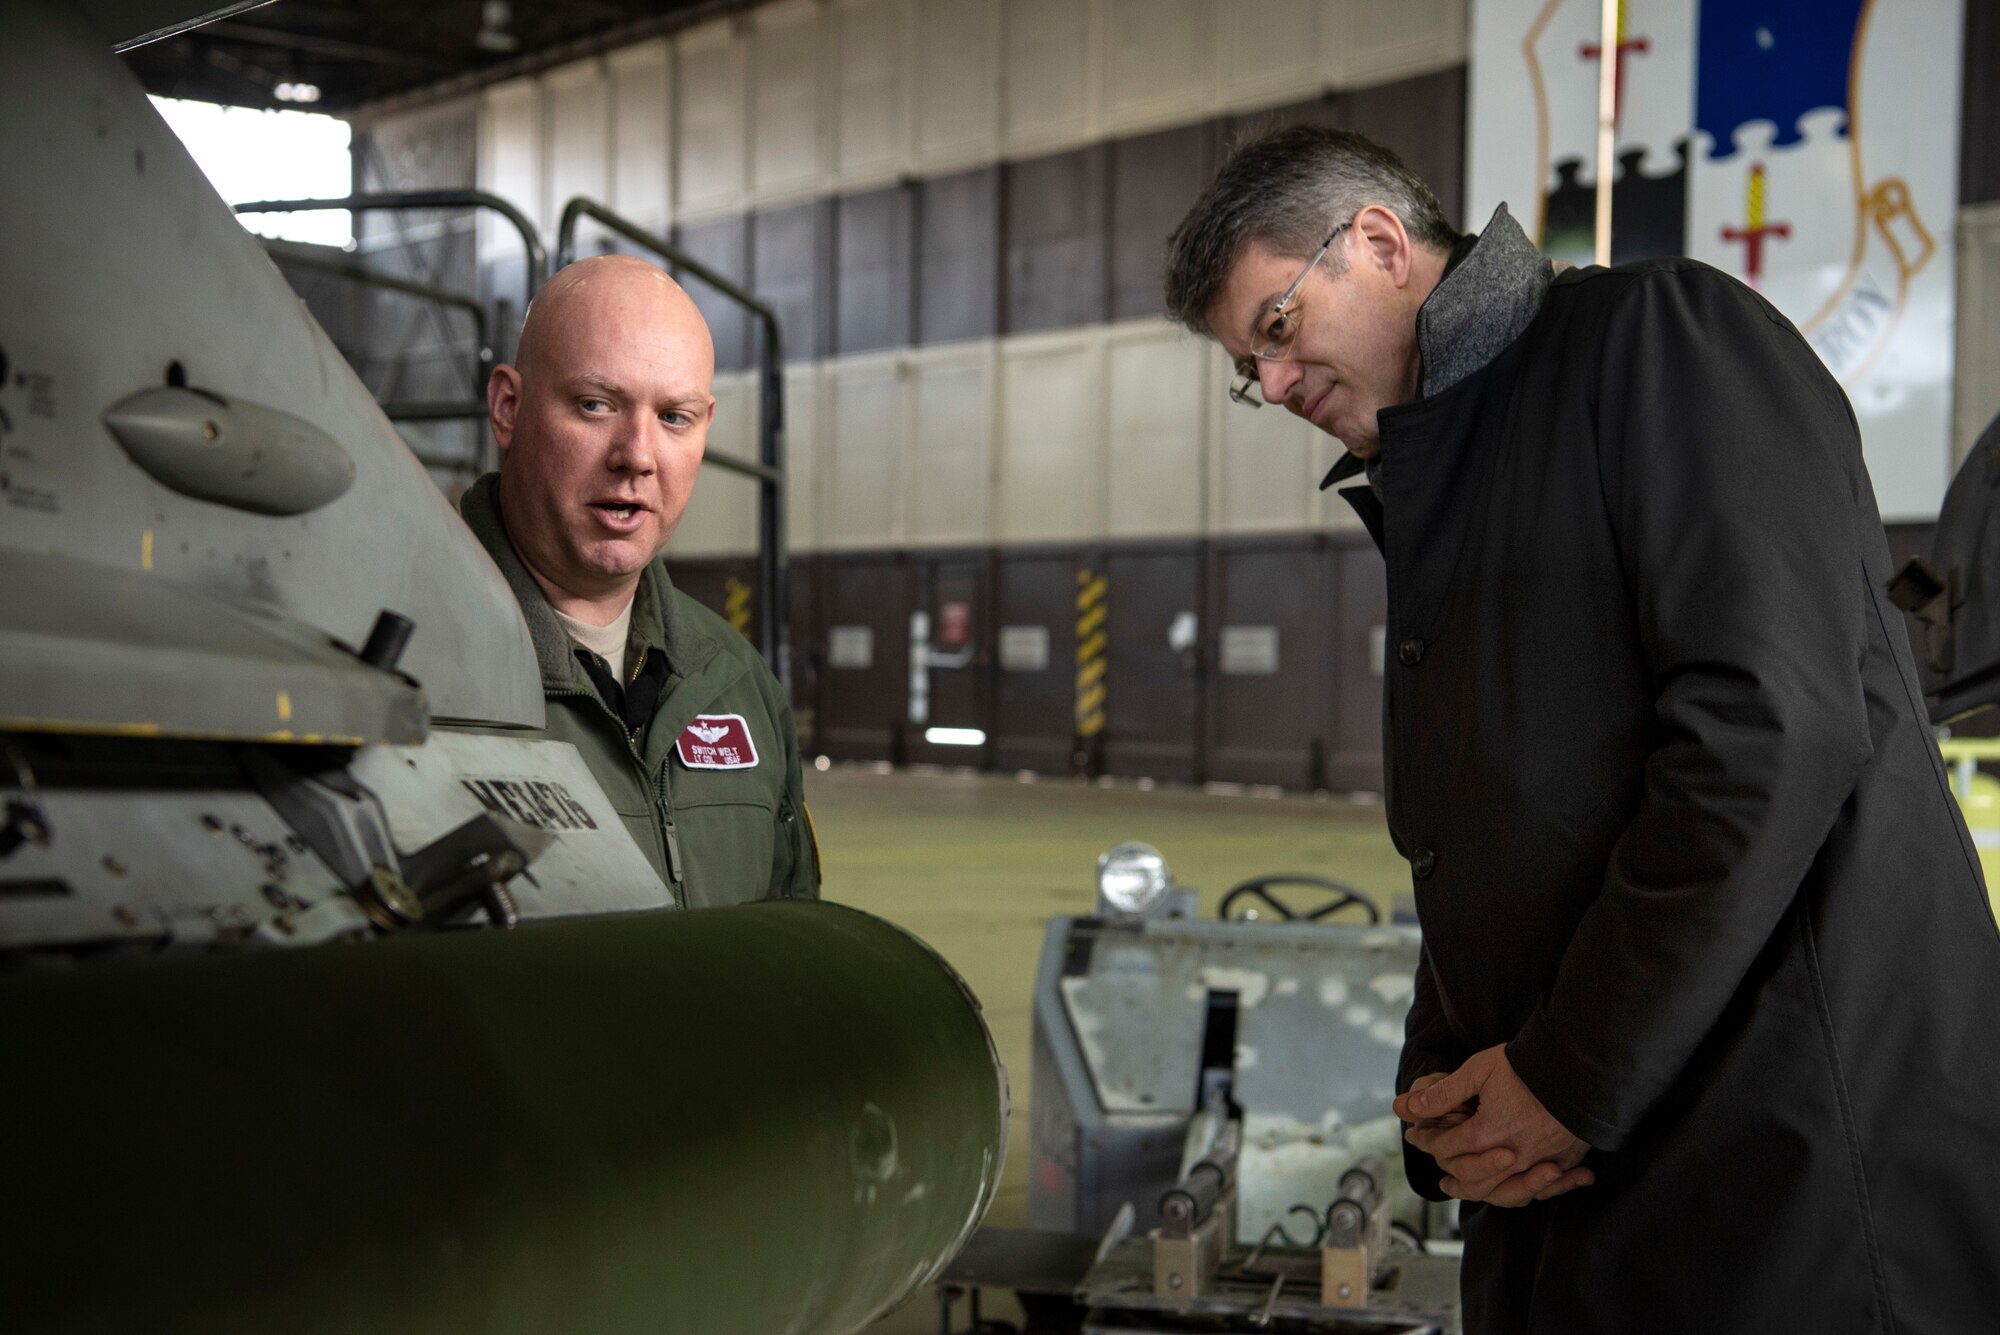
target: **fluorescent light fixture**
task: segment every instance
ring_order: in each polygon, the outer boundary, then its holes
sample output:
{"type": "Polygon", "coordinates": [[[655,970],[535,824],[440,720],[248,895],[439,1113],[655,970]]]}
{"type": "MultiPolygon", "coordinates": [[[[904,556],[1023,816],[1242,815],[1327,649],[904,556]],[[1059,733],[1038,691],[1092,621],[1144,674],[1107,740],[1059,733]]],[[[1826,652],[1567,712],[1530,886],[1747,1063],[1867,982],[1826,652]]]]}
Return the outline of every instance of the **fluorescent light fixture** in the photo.
{"type": "Polygon", "coordinates": [[[985,744],[986,736],[983,730],[970,728],[933,727],[927,729],[924,735],[926,742],[938,745],[977,746],[985,744]]]}

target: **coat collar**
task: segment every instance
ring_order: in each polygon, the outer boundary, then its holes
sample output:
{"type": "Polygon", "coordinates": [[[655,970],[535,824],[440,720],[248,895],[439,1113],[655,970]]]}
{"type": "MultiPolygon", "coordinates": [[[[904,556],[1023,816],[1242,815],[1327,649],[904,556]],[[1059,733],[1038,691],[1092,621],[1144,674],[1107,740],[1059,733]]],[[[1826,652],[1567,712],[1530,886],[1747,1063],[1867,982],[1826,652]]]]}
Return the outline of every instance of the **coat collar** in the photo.
{"type": "Polygon", "coordinates": [[[1470,249],[1458,254],[1417,315],[1417,338],[1421,364],[1419,395],[1425,399],[1440,394],[1488,364],[1529,326],[1540,311],[1552,279],[1551,262],[1536,249],[1502,203],[1470,249]]]}
{"type": "MultiPolygon", "coordinates": [[[[590,683],[573,653],[574,644],[558,622],[545,594],[520,559],[504,527],[499,506],[499,473],[489,473],[478,479],[459,501],[462,518],[487,550],[509,584],[523,612],[542,675],[545,690],[590,688],[590,683]]],[[[664,652],[672,675],[691,677],[713,658],[720,648],[713,639],[688,624],[675,605],[674,591],[663,563],[655,559],[642,573],[633,608],[627,654],[658,648],[664,652]]]]}
{"type": "MultiPolygon", "coordinates": [[[[1502,203],[1480,235],[1463,239],[1452,251],[1441,280],[1417,313],[1417,336],[1421,367],[1419,401],[1443,393],[1484,367],[1526,330],[1540,311],[1553,277],[1552,264],[1536,249],[1502,203]]],[[[1344,454],[1319,485],[1323,491],[1364,472],[1362,460],[1344,454]]]]}

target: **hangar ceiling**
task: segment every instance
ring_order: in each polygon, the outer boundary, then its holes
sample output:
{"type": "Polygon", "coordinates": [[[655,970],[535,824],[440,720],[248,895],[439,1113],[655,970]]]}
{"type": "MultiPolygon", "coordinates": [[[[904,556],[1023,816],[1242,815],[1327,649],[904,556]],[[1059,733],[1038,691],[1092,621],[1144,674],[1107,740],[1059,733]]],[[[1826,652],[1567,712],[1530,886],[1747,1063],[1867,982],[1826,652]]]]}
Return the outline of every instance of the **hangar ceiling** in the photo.
{"type": "Polygon", "coordinates": [[[309,85],[320,93],[312,110],[343,113],[364,105],[444,86],[467,89],[679,27],[706,17],[750,8],[751,0],[373,0],[278,0],[224,17],[193,31],[131,48],[124,58],[152,94],[260,108],[297,107],[296,100],[279,97],[280,86],[309,85]]]}

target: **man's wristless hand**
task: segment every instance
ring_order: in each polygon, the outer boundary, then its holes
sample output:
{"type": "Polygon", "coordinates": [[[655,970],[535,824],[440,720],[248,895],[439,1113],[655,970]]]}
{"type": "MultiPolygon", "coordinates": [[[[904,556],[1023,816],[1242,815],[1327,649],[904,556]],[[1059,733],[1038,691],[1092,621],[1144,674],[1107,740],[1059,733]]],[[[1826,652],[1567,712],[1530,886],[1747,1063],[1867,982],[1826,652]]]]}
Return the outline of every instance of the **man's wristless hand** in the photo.
{"type": "Polygon", "coordinates": [[[1444,1173],[1440,1187],[1456,1199],[1513,1207],[1551,1198],[1595,1181],[1593,1172],[1582,1164],[1591,1147],[1558,1123],[1513,1071],[1502,1045],[1475,1054],[1451,1074],[1422,1076],[1394,1103],[1397,1116],[1409,1124],[1405,1140],[1434,1158],[1444,1173]]]}

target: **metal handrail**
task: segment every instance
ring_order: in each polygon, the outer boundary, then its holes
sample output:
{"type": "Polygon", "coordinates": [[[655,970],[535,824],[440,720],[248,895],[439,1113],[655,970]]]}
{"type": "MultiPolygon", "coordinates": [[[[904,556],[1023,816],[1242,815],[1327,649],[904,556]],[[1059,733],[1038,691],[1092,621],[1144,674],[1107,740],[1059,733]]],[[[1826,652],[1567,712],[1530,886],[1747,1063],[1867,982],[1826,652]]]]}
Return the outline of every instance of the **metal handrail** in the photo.
{"type": "MultiPolygon", "coordinates": [[[[359,193],[340,198],[312,198],[252,201],[232,206],[236,214],[281,213],[342,210],[352,212],[448,209],[487,209],[501,215],[520,237],[526,261],[521,308],[524,312],[548,274],[548,253],[534,224],[511,202],[487,191],[465,189],[359,193]]],[[[393,402],[380,405],[385,415],[394,421],[482,420],[486,415],[486,404],[477,397],[463,402],[393,402]]],[[[482,351],[493,352],[485,337],[485,312],[473,299],[368,271],[368,282],[453,305],[469,302],[477,314],[482,351]]],[[[484,377],[490,369],[490,360],[480,367],[476,395],[484,389],[484,377]]]]}
{"type": "Polygon", "coordinates": [[[782,351],[779,323],[775,309],[719,273],[636,223],[581,195],[566,203],[557,228],[556,271],[575,259],[575,232],[583,216],[657,255],[750,312],[762,326],[759,367],[761,415],[758,466],[714,454],[703,461],[754,477],[759,484],[759,541],[757,563],[757,596],[764,613],[759,619],[758,648],[788,693],[791,685],[789,645],[789,575],[785,534],[782,351]]]}
{"type": "Polygon", "coordinates": [[[300,199],[254,201],[233,206],[235,213],[275,213],[338,210],[357,212],[389,210],[483,208],[496,212],[509,222],[522,240],[528,263],[522,307],[523,311],[548,274],[548,254],[533,223],[516,206],[499,196],[480,190],[454,189],[360,193],[337,199],[300,199]]]}
{"type": "Polygon", "coordinates": [[[468,295],[394,276],[360,263],[335,259],[315,253],[312,248],[277,238],[266,238],[265,249],[275,258],[287,264],[427,301],[465,313],[472,322],[478,362],[474,370],[472,392],[475,397],[482,395],[495,353],[489,337],[486,310],[476,299],[468,295]]]}

